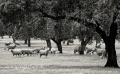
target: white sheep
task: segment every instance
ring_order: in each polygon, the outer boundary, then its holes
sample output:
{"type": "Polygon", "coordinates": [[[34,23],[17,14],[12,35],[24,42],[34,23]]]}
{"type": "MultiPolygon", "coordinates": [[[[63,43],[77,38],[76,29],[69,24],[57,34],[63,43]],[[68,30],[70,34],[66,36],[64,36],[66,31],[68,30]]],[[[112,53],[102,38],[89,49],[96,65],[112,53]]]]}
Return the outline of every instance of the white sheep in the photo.
{"type": "Polygon", "coordinates": [[[14,57],[14,55],[18,56],[16,55],[21,56],[22,54],[22,53],[21,49],[12,49],[11,51],[14,57]]]}
{"type": "Polygon", "coordinates": [[[95,51],[99,57],[100,55],[101,57],[101,59],[106,58],[107,58],[107,53],[105,49],[98,48],[97,47],[95,51]]]}
{"type": "Polygon", "coordinates": [[[75,55],[78,51],[78,54],[80,50],[78,49],[81,49],[81,45],[79,45],[75,47],[74,49],[74,53],[75,55]]]}
{"type": "Polygon", "coordinates": [[[33,54],[33,51],[30,49],[21,49],[23,56],[26,54],[28,56],[33,54]]]}
{"type": "Polygon", "coordinates": [[[96,51],[96,47],[91,48],[87,48],[86,46],[86,54],[91,54],[91,55],[96,51]]]}
{"type": "Polygon", "coordinates": [[[38,48],[30,49],[36,54],[37,54],[41,51],[39,50],[44,50],[46,48],[44,47],[40,48],[39,46],[38,48]]]}
{"type": "Polygon", "coordinates": [[[51,51],[51,55],[52,53],[55,54],[57,50],[56,48],[55,48],[51,48],[50,53],[51,51]]]}
{"type": "Polygon", "coordinates": [[[44,55],[47,57],[49,50],[49,48],[45,48],[44,50],[40,50],[40,58],[43,54],[44,55]]]}

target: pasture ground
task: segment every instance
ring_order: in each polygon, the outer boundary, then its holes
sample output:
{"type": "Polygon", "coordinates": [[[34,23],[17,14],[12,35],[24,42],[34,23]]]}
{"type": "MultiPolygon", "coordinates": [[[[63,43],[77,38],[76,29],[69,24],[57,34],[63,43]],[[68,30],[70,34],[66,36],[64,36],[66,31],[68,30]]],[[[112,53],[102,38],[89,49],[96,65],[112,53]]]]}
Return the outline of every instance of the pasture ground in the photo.
{"type": "MultiPolygon", "coordinates": [[[[80,43],[79,42],[78,40],[75,40],[74,44],[70,44],[69,46],[65,45],[67,44],[63,45],[63,54],[58,54],[60,53],[54,54],[56,55],[49,54],[47,58],[44,56],[43,55],[40,59],[39,55],[27,56],[15,57],[17,56],[12,56],[12,53],[9,51],[2,50],[4,49],[4,43],[7,42],[11,41],[12,43],[12,39],[10,39],[6,36],[4,39],[0,39],[0,74],[118,74],[120,73],[120,69],[118,68],[105,68],[104,66],[106,62],[106,59],[100,59],[96,54],[90,55],[77,55],[79,54],[74,55],[73,51],[75,46],[76,46],[80,43]]],[[[17,48],[32,48],[46,46],[46,44],[45,42],[40,40],[36,40],[32,39],[31,44],[32,42],[32,46],[31,47],[27,47],[27,45],[24,45],[24,41],[19,41],[21,44],[21,46],[17,46],[17,48]]],[[[119,45],[120,43],[116,42],[116,48],[118,59],[118,65],[120,65],[120,47],[119,45]]],[[[92,48],[95,44],[93,43],[92,45],[88,45],[89,48],[92,48]]],[[[57,46],[52,42],[52,46],[55,47],[57,46]]],[[[104,46],[103,47],[104,49],[104,46]]]]}

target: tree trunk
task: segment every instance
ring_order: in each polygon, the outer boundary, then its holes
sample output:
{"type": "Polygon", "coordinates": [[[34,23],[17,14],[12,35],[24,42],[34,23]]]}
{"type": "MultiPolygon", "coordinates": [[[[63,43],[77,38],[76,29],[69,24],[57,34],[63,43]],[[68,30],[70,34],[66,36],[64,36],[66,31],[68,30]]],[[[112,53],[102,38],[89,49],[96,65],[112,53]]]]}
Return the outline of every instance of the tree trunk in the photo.
{"type": "Polygon", "coordinates": [[[79,48],[79,54],[84,55],[84,51],[87,44],[84,40],[85,39],[82,39],[81,44],[81,48],[79,48]]]}
{"type": "Polygon", "coordinates": [[[62,50],[62,45],[61,44],[62,40],[60,39],[57,40],[53,39],[52,39],[57,45],[59,53],[63,53],[62,50]]]}
{"type": "Polygon", "coordinates": [[[13,43],[17,42],[16,41],[14,36],[12,36],[13,40],[13,43]]]}
{"type": "Polygon", "coordinates": [[[106,67],[118,67],[117,59],[115,47],[115,39],[117,35],[118,26],[116,22],[114,24],[113,22],[110,28],[110,35],[106,38],[104,40],[106,47],[106,52],[108,53],[108,57],[107,62],[105,66],[106,67]]]}
{"type": "Polygon", "coordinates": [[[109,38],[106,40],[105,41],[106,45],[105,43],[106,47],[106,52],[108,53],[108,57],[107,62],[105,66],[106,67],[118,67],[117,60],[116,52],[115,47],[115,42],[114,44],[115,39],[109,39],[109,38]]]}
{"type": "Polygon", "coordinates": [[[31,40],[29,35],[28,40],[28,47],[31,47],[31,40]]]}
{"type": "Polygon", "coordinates": [[[27,41],[29,40],[25,39],[24,42],[24,44],[27,44],[27,41]]]}
{"type": "Polygon", "coordinates": [[[50,39],[46,39],[47,47],[49,47],[51,49],[52,48],[50,39]]]}
{"type": "Polygon", "coordinates": [[[63,53],[62,50],[61,40],[58,40],[57,44],[56,42],[58,49],[58,51],[61,53],[63,53]]]}
{"type": "Polygon", "coordinates": [[[114,16],[113,21],[110,27],[110,33],[108,37],[105,32],[101,30],[100,26],[99,28],[99,24],[96,20],[97,28],[96,26],[96,31],[103,39],[105,43],[105,48],[108,55],[107,62],[105,66],[106,67],[119,67],[117,61],[117,59],[115,47],[115,40],[117,33],[118,27],[117,23],[113,22],[115,21],[115,17],[114,16]]]}

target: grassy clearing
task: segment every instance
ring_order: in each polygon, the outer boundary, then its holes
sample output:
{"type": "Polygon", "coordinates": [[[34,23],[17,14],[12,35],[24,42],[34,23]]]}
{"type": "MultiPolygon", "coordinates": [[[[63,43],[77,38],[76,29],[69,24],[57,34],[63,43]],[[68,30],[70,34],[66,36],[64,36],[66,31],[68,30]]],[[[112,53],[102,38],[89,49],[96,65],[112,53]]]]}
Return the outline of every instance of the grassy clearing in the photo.
{"type": "MultiPolygon", "coordinates": [[[[3,50],[4,46],[4,43],[8,41],[12,41],[13,40],[7,38],[5,39],[0,39],[0,70],[0,74],[119,74],[120,72],[120,70],[115,68],[104,68],[105,62],[106,64],[106,59],[100,59],[96,54],[92,55],[74,55],[73,50],[73,48],[80,43],[76,40],[75,39],[75,44],[70,44],[69,46],[65,45],[63,45],[63,54],[58,54],[58,53],[54,55],[49,54],[47,58],[44,56],[43,55],[40,59],[39,55],[28,56],[24,55],[26,56],[16,57],[11,55],[13,54],[9,51],[7,51],[3,50]]],[[[33,48],[38,47],[45,46],[47,45],[43,42],[45,41],[37,40],[32,40],[32,47],[27,47],[27,45],[22,44],[24,43],[23,41],[19,41],[21,44],[21,46],[16,47],[19,48],[33,48]]],[[[118,59],[118,64],[120,64],[120,54],[119,45],[117,42],[117,50],[116,48],[118,59]]],[[[52,46],[55,47],[57,46],[52,42],[52,46]]],[[[89,45],[89,47],[92,47],[92,45],[89,45]]]]}

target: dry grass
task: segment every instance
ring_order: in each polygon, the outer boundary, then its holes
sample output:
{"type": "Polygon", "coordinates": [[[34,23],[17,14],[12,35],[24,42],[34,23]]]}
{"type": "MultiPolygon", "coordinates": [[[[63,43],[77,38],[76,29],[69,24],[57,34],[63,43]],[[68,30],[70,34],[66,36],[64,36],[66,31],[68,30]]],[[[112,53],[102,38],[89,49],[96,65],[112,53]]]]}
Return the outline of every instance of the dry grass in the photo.
{"type": "MultiPolygon", "coordinates": [[[[69,46],[65,45],[63,45],[63,54],[59,54],[53,55],[49,54],[47,58],[44,56],[43,55],[40,59],[39,55],[27,56],[15,57],[17,56],[12,56],[12,53],[9,51],[7,51],[3,50],[5,40],[6,41],[11,41],[13,40],[7,38],[5,39],[0,39],[0,46],[1,50],[0,51],[0,74],[119,74],[120,72],[120,70],[115,68],[105,68],[104,66],[106,62],[106,59],[100,59],[96,54],[92,55],[74,55],[73,50],[73,48],[79,43],[76,39],[75,44],[70,44],[69,46]]],[[[32,40],[32,47],[29,48],[31,48],[45,46],[47,45],[43,43],[45,42],[41,42],[41,40],[32,40]]],[[[26,44],[25,46],[22,41],[19,42],[23,45],[16,47],[19,48],[28,48],[26,44]]],[[[118,60],[118,64],[120,64],[120,50],[118,49],[117,50],[118,60]]],[[[52,42],[53,47],[56,47],[56,45],[52,42]]],[[[118,46],[116,47],[119,48],[118,46]]]]}

